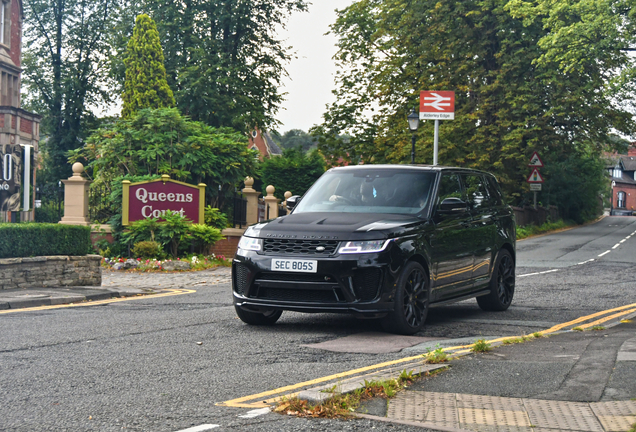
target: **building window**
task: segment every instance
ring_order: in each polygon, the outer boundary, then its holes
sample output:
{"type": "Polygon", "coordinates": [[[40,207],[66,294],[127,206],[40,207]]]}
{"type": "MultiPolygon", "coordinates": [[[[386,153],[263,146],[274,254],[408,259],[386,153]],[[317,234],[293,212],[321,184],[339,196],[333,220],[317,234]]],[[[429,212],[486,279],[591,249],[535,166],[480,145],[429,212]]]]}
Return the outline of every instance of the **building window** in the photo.
{"type": "Polygon", "coordinates": [[[11,1],[0,0],[0,43],[9,46],[10,44],[11,12],[11,1]]]}
{"type": "Polygon", "coordinates": [[[617,194],[617,203],[616,207],[619,208],[625,208],[626,202],[626,196],[625,192],[621,191],[620,190],[617,194]]]}
{"type": "Polygon", "coordinates": [[[614,168],[613,173],[613,177],[616,178],[622,178],[622,171],[618,166],[614,168]]]}

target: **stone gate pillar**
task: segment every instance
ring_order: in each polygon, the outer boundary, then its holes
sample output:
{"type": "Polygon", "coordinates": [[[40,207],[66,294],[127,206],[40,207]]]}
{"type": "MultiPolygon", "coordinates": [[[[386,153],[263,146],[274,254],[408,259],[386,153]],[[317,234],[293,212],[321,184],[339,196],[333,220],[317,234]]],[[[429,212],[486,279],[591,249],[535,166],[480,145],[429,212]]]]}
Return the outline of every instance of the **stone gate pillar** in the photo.
{"type": "Polygon", "coordinates": [[[242,192],[245,197],[247,201],[246,222],[247,226],[258,223],[258,201],[260,193],[252,188],[255,180],[251,177],[247,177],[244,181],[245,186],[242,190],[242,192]]]}
{"type": "Polygon", "coordinates": [[[271,185],[266,187],[267,195],[264,199],[266,207],[266,215],[269,215],[269,219],[274,219],[279,216],[278,207],[280,200],[274,197],[275,187],[271,185]]]}
{"type": "Polygon", "coordinates": [[[89,187],[91,182],[83,177],[84,167],[81,163],[77,162],[72,167],[73,175],[66,180],[62,180],[64,187],[64,218],[58,223],[72,225],[90,225],[90,221],[88,217],[88,209],[89,187]]]}

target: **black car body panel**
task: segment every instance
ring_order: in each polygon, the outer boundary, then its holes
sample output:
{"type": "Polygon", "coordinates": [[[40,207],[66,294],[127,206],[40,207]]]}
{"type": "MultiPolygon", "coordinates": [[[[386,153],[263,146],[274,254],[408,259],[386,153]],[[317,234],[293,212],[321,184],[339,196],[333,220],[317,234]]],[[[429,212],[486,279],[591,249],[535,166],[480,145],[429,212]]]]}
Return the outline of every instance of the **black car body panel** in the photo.
{"type": "MultiPolygon", "coordinates": [[[[503,248],[515,257],[515,225],[513,212],[503,201],[494,176],[479,171],[456,168],[421,166],[375,166],[338,167],[325,173],[353,173],[358,177],[369,172],[380,178],[383,172],[427,173],[431,188],[426,202],[419,207],[387,207],[387,212],[366,213],[369,208],[345,202],[342,206],[346,211],[298,211],[298,205],[291,214],[251,226],[244,235],[255,242],[260,250],[239,249],[233,261],[232,272],[234,306],[253,312],[288,310],[306,312],[349,312],[368,317],[379,317],[395,310],[394,302],[400,273],[407,262],[416,261],[425,269],[430,287],[430,304],[489,293],[494,264],[503,248]],[[347,242],[374,242],[384,249],[375,252],[339,253],[347,242]],[[457,179],[462,196],[451,198],[441,205],[443,181],[452,185],[457,179]],[[285,266],[299,266],[298,271],[285,271],[285,266]],[[463,198],[471,196],[471,205],[465,204],[463,198]],[[408,214],[391,213],[395,211],[414,211],[408,214]],[[453,208],[455,201],[461,208],[453,208]]],[[[325,201],[315,207],[329,207],[332,203],[325,201]]],[[[392,200],[398,201],[400,194],[394,193],[392,200]]],[[[311,194],[314,186],[301,201],[311,194]]],[[[377,196],[380,192],[379,188],[373,192],[377,196]]],[[[365,183],[375,182],[366,178],[365,183]]]]}

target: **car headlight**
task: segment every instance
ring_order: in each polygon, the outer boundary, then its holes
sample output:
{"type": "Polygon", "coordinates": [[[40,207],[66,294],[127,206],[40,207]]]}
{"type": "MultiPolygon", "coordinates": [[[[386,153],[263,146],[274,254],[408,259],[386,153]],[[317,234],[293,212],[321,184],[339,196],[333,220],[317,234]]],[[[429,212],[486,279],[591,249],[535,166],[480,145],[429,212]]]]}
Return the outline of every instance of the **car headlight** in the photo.
{"type": "Polygon", "coordinates": [[[393,239],[388,240],[359,241],[352,241],[346,242],[340,247],[338,252],[341,254],[369,253],[378,252],[385,250],[388,245],[393,239]]]}
{"type": "Polygon", "coordinates": [[[242,236],[238,244],[238,249],[242,249],[252,251],[261,251],[262,247],[262,240],[258,238],[254,238],[250,237],[242,236]]]}

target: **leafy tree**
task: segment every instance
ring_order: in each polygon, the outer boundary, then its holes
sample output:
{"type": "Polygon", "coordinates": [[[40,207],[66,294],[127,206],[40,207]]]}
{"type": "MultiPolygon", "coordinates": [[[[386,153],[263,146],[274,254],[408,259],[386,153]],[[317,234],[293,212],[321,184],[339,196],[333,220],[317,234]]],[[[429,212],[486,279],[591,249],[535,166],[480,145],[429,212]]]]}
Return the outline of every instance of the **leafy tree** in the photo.
{"type": "Polygon", "coordinates": [[[146,15],[139,15],[136,20],[134,31],[127,48],[127,56],[124,62],[126,67],[126,77],[124,87],[122,117],[129,117],[139,109],[148,108],[166,108],[175,106],[174,96],[167,82],[163,55],[155,22],[146,15]]]}
{"type": "Polygon", "coordinates": [[[272,132],[272,138],[284,149],[300,148],[304,152],[306,152],[313,148],[316,148],[316,141],[310,134],[298,129],[292,129],[281,135],[276,132],[272,132]]]}
{"type": "MultiPolygon", "coordinates": [[[[631,114],[612,100],[606,91],[607,73],[592,59],[582,59],[581,68],[564,69],[556,62],[542,57],[545,53],[539,42],[549,34],[542,21],[516,18],[506,8],[508,0],[461,0],[456,2],[379,0],[360,0],[340,12],[332,30],[339,38],[336,57],[341,67],[336,79],[336,101],[328,107],[323,124],[313,130],[323,154],[341,157],[348,161],[406,163],[410,158],[410,136],[405,117],[418,102],[420,90],[454,90],[456,94],[456,120],[440,122],[440,163],[484,169],[495,173],[512,203],[519,202],[527,191],[527,162],[533,151],[538,150],[543,157],[578,153],[598,158],[599,153],[610,141],[609,135],[614,129],[624,133],[632,132],[631,114]]],[[[432,163],[433,122],[425,122],[417,132],[416,163],[432,163]]],[[[558,181],[558,175],[548,181],[558,181]]]]}
{"type": "Polygon", "coordinates": [[[324,160],[320,154],[316,151],[304,154],[298,148],[285,150],[282,156],[265,159],[262,163],[261,168],[261,178],[263,182],[263,189],[268,185],[273,185],[275,188],[275,195],[280,199],[284,199],[284,193],[289,190],[295,195],[303,195],[309,188],[325,171],[325,165],[324,160]]]}
{"type": "Polygon", "coordinates": [[[30,0],[24,2],[25,11],[23,68],[23,79],[26,89],[25,107],[44,115],[41,132],[47,139],[41,143],[45,153],[45,169],[38,179],[55,182],[70,175],[71,170],[65,153],[82,145],[87,133],[85,125],[93,116],[88,107],[111,102],[111,97],[104,87],[107,80],[107,66],[103,55],[111,50],[106,40],[113,26],[115,0],[103,0],[96,2],[77,0],[30,0]]]}
{"type": "MultiPolygon", "coordinates": [[[[247,1],[225,0],[187,0],[180,2],[153,0],[128,0],[121,16],[128,19],[131,14],[143,11],[155,19],[164,51],[168,83],[174,92],[178,108],[193,119],[217,127],[231,127],[244,132],[256,127],[265,129],[276,123],[274,116],[282,101],[280,90],[281,80],[285,73],[284,66],[290,59],[290,50],[276,35],[277,28],[284,27],[287,17],[293,12],[307,10],[306,0],[257,0],[247,1]]],[[[131,29],[123,22],[119,27],[114,45],[122,50],[124,41],[130,34],[131,29]]],[[[113,59],[113,72],[123,81],[119,52],[113,59]]]]}
{"type": "Polygon", "coordinates": [[[87,161],[87,172],[93,176],[96,184],[101,183],[109,185],[118,177],[125,175],[135,176],[168,174],[174,179],[194,184],[203,183],[207,184],[206,193],[208,200],[217,199],[217,204],[222,207],[224,195],[243,179],[255,171],[255,152],[247,149],[246,139],[242,134],[227,128],[214,128],[181,116],[176,108],[162,108],[160,109],[142,109],[130,118],[119,120],[109,126],[97,130],[87,141],[86,146],[73,152],[72,161],[80,159],[87,161]]]}

